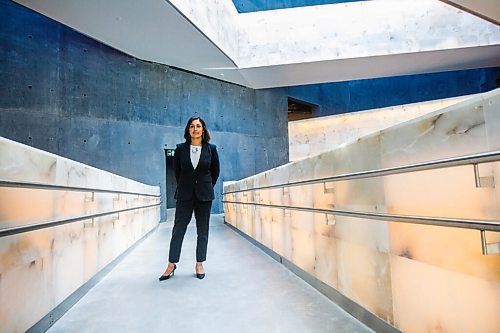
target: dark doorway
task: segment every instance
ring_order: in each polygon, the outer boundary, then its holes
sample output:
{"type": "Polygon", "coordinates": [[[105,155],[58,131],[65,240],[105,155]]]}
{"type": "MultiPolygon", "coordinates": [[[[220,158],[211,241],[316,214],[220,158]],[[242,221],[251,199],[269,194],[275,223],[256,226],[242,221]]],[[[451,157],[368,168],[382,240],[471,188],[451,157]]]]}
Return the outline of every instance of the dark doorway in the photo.
{"type": "Polygon", "coordinates": [[[175,208],[176,201],[174,198],[176,187],[176,182],[174,170],[174,149],[165,149],[166,173],[166,194],[167,208],[175,208]]]}
{"type": "Polygon", "coordinates": [[[313,112],[317,110],[318,106],[313,104],[302,101],[289,97],[288,100],[288,121],[292,121],[306,119],[313,117],[313,112]]]}

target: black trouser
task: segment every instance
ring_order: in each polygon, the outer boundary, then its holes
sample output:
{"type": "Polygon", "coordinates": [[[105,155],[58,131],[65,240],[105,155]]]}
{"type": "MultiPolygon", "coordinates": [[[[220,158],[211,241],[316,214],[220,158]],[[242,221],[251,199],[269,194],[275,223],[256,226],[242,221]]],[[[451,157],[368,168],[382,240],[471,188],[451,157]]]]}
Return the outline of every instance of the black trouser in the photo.
{"type": "Polygon", "coordinates": [[[209,226],[210,213],[212,201],[199,201],[194,194],[193,199],[184,201],[176,201],[176,207],[174,225],[172,232],[172,236],[170,244],[169,257],[169,262],[175,263],[179,262],[181,249],[184,236],[194,211],[196,221],[197,233],[196,259],[198,262],[202,262],[206,260],[207,247],[208,242],[209,226]]]}

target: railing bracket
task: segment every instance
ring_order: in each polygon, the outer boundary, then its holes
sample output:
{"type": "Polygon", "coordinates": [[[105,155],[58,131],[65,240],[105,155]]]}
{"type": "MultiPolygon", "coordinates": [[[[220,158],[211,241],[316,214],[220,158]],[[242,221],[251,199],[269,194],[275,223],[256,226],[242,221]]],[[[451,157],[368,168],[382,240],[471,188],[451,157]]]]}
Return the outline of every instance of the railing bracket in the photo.
{"type": "Polygon", "coordinates": [[[93,228],[95,226],[94,217],[93,219],[92,217],[90,222],[84,222],[83,225],[84,228],[93,228]]]}
{"type": "Polygon", "coordinates": [[[327,188],[327,182],[324,182],[323,185],[323,191],[325,194],[330,193],[334,193],[335,189],[335,187],[327,188]]]}
{"type": "Polygon", "coordinates": [[[500,242],[492,243],[487,243],[485,230],[480,230],[481,235],[482,251],[483,255],[487,255],[498,254],[500,253],[500,242]]]}
{"type": "Polygon", "coordinates": [[[89,196],[85,195],[85,202],[94,202],[95,198],[95,193],[93,190],[91,193],[91,196],[89,196]]]}
{"type": "Polygon", "coordinates": [[[475,179],[476,188],[494,188],[494,177],[492,176],[482,177],[480,176],[479,167],[477,163],[473,163],[475,179]]]}
{"type": "Polygon", "coordinates": [[[330,226],[336,225],[336,220],[335,215],[329,214],[325,214],[326,224],[327,225],[332,225],[330,226]]]}

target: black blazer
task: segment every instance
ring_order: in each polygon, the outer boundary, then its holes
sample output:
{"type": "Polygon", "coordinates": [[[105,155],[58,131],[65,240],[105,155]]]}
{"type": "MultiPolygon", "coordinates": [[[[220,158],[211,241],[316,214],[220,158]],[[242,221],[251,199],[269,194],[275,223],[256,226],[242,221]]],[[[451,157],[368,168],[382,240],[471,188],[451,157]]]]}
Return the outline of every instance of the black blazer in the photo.
{"type": "Polygon", "coordinates": [[[190,144],[186,143],[181,143],[176,146],[174,157],[174,169],[177,185],[175,196],[175,200],[189,200],[193,199],[193,195],[196,194],[196,198],[201,201],[210,201],[214,199],[214,190],[213,188],[216,183],[219,176],[220,170],[219,160],[216,146],[212,144],[203,144],[199,162],[195,170],[193,167],[190,157],[190,144]]]}

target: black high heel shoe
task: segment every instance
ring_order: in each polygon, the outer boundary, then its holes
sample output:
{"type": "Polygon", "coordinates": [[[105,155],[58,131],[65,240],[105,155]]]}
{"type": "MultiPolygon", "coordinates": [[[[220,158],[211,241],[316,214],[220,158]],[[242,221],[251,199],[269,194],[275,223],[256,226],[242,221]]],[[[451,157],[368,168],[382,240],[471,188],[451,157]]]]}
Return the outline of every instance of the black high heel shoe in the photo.
{"type": "Polygon", "coordinates": [[[176,268],[176,264],[174,264],[174,267],[172,271],[169,275],[162,275],[159,277],[159,281],[163,281],[168,279],[173,276],[174,276],[174,273],[176,268]]]}
{"type": "Polygon", "coordinates": [[[196,277],[201,280],[202,279],[205,277],[205,273],[199,273],[195,272],[196,277]]]}

